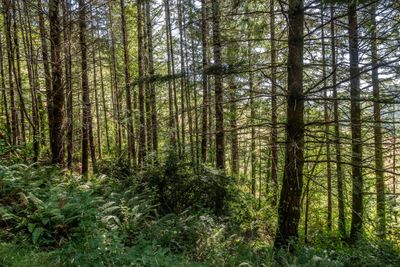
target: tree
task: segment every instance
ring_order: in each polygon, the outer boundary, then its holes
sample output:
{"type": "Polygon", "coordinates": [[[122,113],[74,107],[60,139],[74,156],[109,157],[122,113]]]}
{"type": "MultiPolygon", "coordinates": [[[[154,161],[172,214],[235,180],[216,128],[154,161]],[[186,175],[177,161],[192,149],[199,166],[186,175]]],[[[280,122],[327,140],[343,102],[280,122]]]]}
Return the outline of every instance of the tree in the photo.
{"type": "Polygon", "coordinates": [[[220,7],[219,0],[215,0],[217,1],[212,1],[212,19],[213,41],[214,68],[215,94],[215,114],[216,132],[215,136],[216,142],[216,166],[218,169],[225,170],[225,155],[224,132],[224,112],[223,108],[224,100],[224,96],[222,78],[222,73],[223,69],[222,62],[222,49],[221,44],[220,21],[220,7]]]}
{"type": "Polygon", "coordinates": [[[356,1],[352,1],[348,6],[348,30],[349,40],[350,62],[350,80],[351,108],[351,122],[352,144],[352,187],[353,185],[352,193],[352,217],[350,237],[351,242],[354,242],[360,238],[363,220],[362,221],[363,211],[363,199],[362,195],[363,189],[362,164],[362,147],[361,124],[360,84],[358,36],[357,7],[356,1]]]}
{"type": "Polygon", "coordinates": [[[49,3],[49,10],[51,50],[51,70],[52,84],[51,97],[52,105],[51,103],[52,117],[52,131],[50,143],[51,143],[52,157],[52,162],[58,164],[63,164],[64,159],[63,142],[63,131],[64,109],[64,88],[62,82],[62,62],[61,53],[62,49],[61,34],[62,30],[59,17],[60,1],[58,0],[51,0],[49,3]]]}
{"type": "Polygon", "coordinates": [[[138,157],[140,167],[144,167],[146,159],[146,138],[145,115],[145,107],[144,84],[144,66],[143,57],[144,53],[143,32],[143,26],[142,1],[138,0],[137,5],[137,20],[138,42],[138,76],[139,98],[139,159],[138,157]]]}
{"type": "Polygon", "coordinates": [[[377,228],[377,235],[381,238],[385,238],[386,234],[386,216],[385,193],[384,168],[383,161],[382,136],[381,117],[381,108],[380,103],[381,99],[380,94],[378,60],[377,34],[376,23],[376,3],[373,3],[371,12],[372,20],[371,38],[372,80],[374,104],[373,108],[374,118],[374,132],[375,154],[375,174],[376,178],[377,206],[376,205],[378,219],[377,228]]]}
{"type": "Polygon", "coordinates": [[[286,137],[285,164],[278,210],[278,228],[276,234],[274,246],[277,249],[289,246],[290,239],[297,239],[298,235],[298,228],[300,216],[300,200],[302,192],[303,183],[304,147],[304,106],[303,83],[303,52],[304,4],[302,0],[290,0],[288,14],[289,33],[288,38],[289,47],[287,67],[288,76],[287,81],[287,109],[286,114],[287,118],[286,127],[286,137]]]}
{"type": "Polygon", "coordinates": [[[128,153],[129,163],[132,159],[135,165],[136,163],[136,156],[135,139],[133,127],[133,118],[132,101],[130,81],[129,63],[128,42],[128,36],[126,28],[125,9],[125,4],[124,0],[120,0],[121,16],[121,27],[123,44],[124,58],[125,87],[126,95],[126,109],[127,125],[128,147],[128,153]]]}
{"type": "Polygon", "coordinates": [[[92,164],[95,165],[93,158],[94,152],[92,126],[91,108],[89,88],[88,77],[88,67],[87,52],[86,33],[87,29],[86,20],[86,5],[85,0],[79,0],[79,37],[81,56],[81,76],[82,98],[82,160],[82,164],[81,171],[83,175],[88,175],[89,165],[88,159],[89,157],[89,143],[91,143],[92,164]]]}

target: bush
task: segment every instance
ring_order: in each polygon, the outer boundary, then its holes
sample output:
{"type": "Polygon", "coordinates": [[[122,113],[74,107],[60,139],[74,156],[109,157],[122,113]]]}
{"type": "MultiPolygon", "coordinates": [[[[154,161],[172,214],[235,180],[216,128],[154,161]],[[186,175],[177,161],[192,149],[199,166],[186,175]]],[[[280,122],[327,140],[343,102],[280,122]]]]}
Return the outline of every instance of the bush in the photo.
{"type": "Polygon", "coordinates": [[[220,212],[223,204],[228,198],[226,189],[229,183],[229,178],[216,171],[211,170],[204,168],[202,172],[198,174],[194,172],[192,166],[185,162],[179,161],[174,153],[170,153],[165,163],[158,166],[151,167],[139,175],[139,183],[146,187],[153,188],[158,196],[158,201],[160,204],[159,209],[163,214],[174,213],[181,213],[188,209],[208,209],[217,213],[220,212]]]}

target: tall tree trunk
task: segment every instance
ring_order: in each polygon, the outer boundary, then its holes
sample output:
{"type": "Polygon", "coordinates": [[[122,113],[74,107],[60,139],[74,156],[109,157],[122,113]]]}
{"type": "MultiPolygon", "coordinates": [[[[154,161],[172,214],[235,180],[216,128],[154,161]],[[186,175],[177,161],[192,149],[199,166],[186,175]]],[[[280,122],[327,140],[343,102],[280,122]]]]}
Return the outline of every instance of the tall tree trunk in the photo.
{"type": "Polygon", "coordinates": [[[43,15],[44,11],[42,7],[42,0],[37,0],[38,7],[39,29],[40,33],[41,45],[42,58],[45,80],[46,94],[47,110],[48,120],[49,132],[50,146],[51,142],[53,133],[53,116],[52,105],[53,101],[52,96],[52,79],[50,69],[48,49],[47,42],[48,34],[46,30],[45,23],[43,15]]]}
{"type": "Polygon", "coordinates": [[[207,38],[208,32],[207,11],[206,0],[201,0],[201,8],[202,14],[201,19],[201,23],[202,55],[202,91],[203,95],[202,97],[203,101],[202,106],[202,123],[201,146],[201,152],[202,162],[205,163],[207,159],[207,142],[208,126],[207,122],[208,116],[208,79],[207,75],[208,67],[208,43],[207,38]]]}
{"type": "MultiPolygon", "coordinates": [[[[25,107],[25,101],[23,97],[22,85],[21,68],[20,50],[19,45],[19,35],[18,26],[19,22],[17,18],[17,7],[15,2],[13,2],[12,5],[13,29],[13,39],[14,47],[13,52],[15,61],[13,61],[14,66],[13,67],[14,75],[16,82],[16,86],[19,99],[20,123],[20,144],[25,145],[26,143],[26,137],[25,116],[29,120],[28,114],[25,107]]],[[[31,126],[33,124],[30,122],[31,126]]]]}
{"type": "Polygon", "coordinates": [[[344,200],[343,179],[344,175],[341,160],[342,162],[341,149],[340,133],[339,118],[339,108],[337,88],[337,74],[336,67],[337,69],[336,56],[336,48],[335,29],[334,12],[334,8],[332,5],[330,8],[330,13],[331,21],[330,25],[331,45],[331,51],[332,63],[331,67],[332,71],[332,86],[333,94],[332,92],[333,102],[334,128],[335,136],[335,150],[336,168],[337,184],[338,216],[338,227],[340,235],[343,239],[346,235],[346,226],[345,219],[344,200]]]}
{"type": "Polygon", "coordinates": [[[62,30],[61,28],[59,14],[60,0],[51,0],[49,4],[50,36],[51,44],[52,88],[52,109],[53,123],[52,127],[53,131],[51,138],[52,162],[58,164],[62,165],[64,160],[63,141],[63,135],[64,105],[64,90],[62,82],[62,69],[61,48],[62,50],[61,35],[62,30]]]}
{"type": "MultiPolygon", "coordinates": [[[[151,118],[150,89],[151,84],[149,78],[149,56],[148,49],[149,45],[148,40],[146,8],[146,3],[142,3],[142,18],[143,22],[142,25],[143,33],[143,44],[144,44],[143,48],[144,54],[143,60],[144,68],[144,79],[145,79],[144,83],[145,89],[144,88],[145,96],[145,121],[146,131],[145,129],[146,135],[146,144],[147,154],[151,156],[152,150],[152,139],[151,118]]],[[[148,163],[151,163],[152,158],[151,157],[148,159],[148,163]]]]}
{"type": "Polygon", "coordinates": [[[130,65],[128,49],[128,33],[126,29],[125,6],[125,0],[120,0],[121,16],[121,28],[123,45],[124,57],[124,68],[125,80],[126,102],[126,108],[128,144],[128,153],[129,165],[133,160],[135,166],[136,160],[136,153],[134,132],[133,125],[133,120],[132,99],[130,82],[130,78],[129,65],[130,65]]]}
{"type": "MultiPolygon", "coordinates": [[[[324,131],[325,131],[326,152],[327,182],[327,225],[328,231],[332,231],[332,177],[331,160],[330,137],[330,128],[329,126],[330,120],[328,102],[328,89],[324,89],[324,115],[325,127],[324,131]]],[[[323,26],[322,26],[321,30],[322,50],[322,74],[323,84],[324,88],[327,88],[326,60],[325,39],[325,30],[323,26]]],[[[321,9],[321,26],[324,25],[324,16],[323,9],[321,9]]]]}
{"type": "Polygon", "coordinates": [[[3,101],[4,108],[6,119],[6,141],[10,143],[11,143],[11,134],[12,136],[11,127],[10,116],[9,111],[7,95],[6,88],[5,79],[6,79],[4,71],[3,49],[3,44],[2,35],[0,32],[0,70],[1,86],[3,101]]]}
{"type": "Polygon", "coordinates": [[[143,33],[142,4],[142,0],[138,0],[137,7],[137,20],[138,42],[138,75],[139,83],[138,81],[139,89],[139,157],[138,159],[139,163],[139,167],[143,168],[146,160],[146,139],[145,116],[145,107],[144,84],[144,65],[143,58],[144,52],[143,33]]]}
{"type": "Polygon", "coordinates": [[[216,166],[218,169],[225,170],[225,155],[224,132],[224,110],[223,112],[224,97],[222,75],[222,48],[221,44],[220,21],[220,0],[215,0],[217,1],[212,1],[212,11],[213,33],[213,46],[214,62],[215,66],[214,70],[215,90],[215,114],[216,132],[215,136],[216,140],[216,166]]]}
{"type": "Polygon", "coordinates": [[[82,106],[83,104],[82,113],[82,165],[81,170],[83,175],[87,175],[89,166],[88,160],[89,154],[89,146],[91,130],[91,108],[88,79],[88,70],[87,53],[86,32],[87,28],[86,21],[86,5],[85,0],[79,0],[79,35],[81,55],[81,68],[82,76],[81,74],[82,94],[82,106]]]}
{"type": "Polygon", "coordinates": [[[109,32],[111,44],[111,64],[110,62],[111,74],[112,88],[113,106],[114,117],[116,121],[115,126],[115,131],[116,145],[118,156],[120,156],[122,152],[122,135],[121,126],[120,103],[120,92],[118,84],[117,70],[117,66],[116,49],[114,32],[113,27],[112,6],[112,2],[109,2],[109,8],[108,6],[109,14],[109,32]]]}
{"type": "Polygon", "coordinates": [[[184,51],[183,30],[182,5],[181,0],[177,0],[178,18],[179,40],[180,62],[180,78],[181,100],[181,137],[182,155],[184,158],[185,154],[186,147],[185,134],[185,125],[186,127],[185,118],[185,99],[186,83],[185,62],[184,51]]]}
{"type": "Polygon", "coordinates": [[[98,49],[98,54],[100,77],[100,84],[101,92],[102,104],[104,120],[106,136],[107,153],[108,152],[110,151],[110,138],[109,134],[108,115],[108,110],[105,97],[105,89],[104,82],[103,67],[102,54],[100,49],[98,49]]]}
{"type": "MultiPolygon", "coordinates": [[[[215,95],[215,119],[216,129],[215,133],[216,153],[216,167],[223,172],[225,172],[225,155],[224,132],[224,112],[223,108],[224,102],[224,98],[222,68],[222,48],[221,44],[220,21],[220,0],[213,0],[212,3],[212,11],[213,33],[213,52],[215,68],[214,69],[215,95]]],[[[221,213],[224,205],[225,192],[222,190],[216,194],[218,194],[218,198],[216,199],[215,208],[217,213],[221,213]]]]}
{"type": "Polygon", "coordinates": [[[359,57],[358,38],[357,8],[356,1],[352,1],[348,7],[348,16],[350,60],[350,74],[351,82],[350,80],[351,100],[351,121],[352,143],[352,187],[353,185],[352,194],[352,217],[350,239],[353,243],[360,238],[362,229],[363,219],[363,198],[362,193],[363,189],[362,166],[362,152],[361,119],[360,94],[359,57]]]}
{"type": "Polygon", "coordinates": [[[278,212],[278,227],[275,239],[275,248],[287,247],[291,238],[297,239],[300,214],[300,200],[302,192],[303,182],[304,150],[304,106],[303,83],[303,51],[304,39],[303,35],[304,23],[304,4],[302,0],[289,0],[289,9],[288,13],[289,23],[289,33],[288,38],[289,48],[287,68],[288,75],[287,110],[286,141],[285,162],[285,166],[278,212]]]}
{"type": "Polygon", "coordinates": [[[278,194],[278,142],[277,119],[277,77],[276,58],[275,25],[275,0],[271,0],[270,5],[270,26],[271,48],[270,52],[271,62],[271,146],[271,177],[273,184],[274,188],[272,190],[273,195],[272,202],[272,206],[276,206],[278,194]]]}
{"type": "Polygon", "coordinates": [[[154,68],[153,47],[153,29],[151,17],[151,4],[149,0],[146,4],[146,20],[147,28],[148,50],[148,60],[149,66],[148,66],[150,85],[150,94],[151,116],[151,127],[152,135],[151,133],[152,141],[152,149],[156,157],[158,153],[158,127],[157,114],[156,95],[155,86],[153,80],[155,72],[154,68]]]}
{"type": "Polygon", "coordinates": [[[65,76],[65,80],[66,102],[67,100],[66,107],[67,122],[66,125],[67,131],[66,135],[67,147],[67,168],[70,169],[72,168],[73,154],[73,103],[72,80],[72,68],[71,41],[71,37],[72,29],[70,13],[71,13],[71,5],[70,0],[63,0],[62,4],[63,14],[63,26],[64,30],[63,34],[64,40],[64,56],[65,76]]]}
{"type": "Polygon", "coordinates": [[[231,169],[232,175],[236,176],[237,175],[239,174],[239,154],[237,126],[237,93],[236,95],[237,87],[233,77],[230,77],[229,86],[229,115],[228,117],[230,126],[231,136],[231,169]]]}
{"type": "MultiPolygon", "coordinates": [[[[256,196],[256,148],[255,125],[254,127],[255,121],[255,112],[254,99],[255,95],[254,92],[254,88],[253,75],[252,70],[250,70],[249,77],[249,82],[250,104],[250,114],[251,136],[250,156],[251,166],[251,190],[254,197],[256,196]]],[[[249,64],[250,68],[252,67],[251,50],[251,46],[249,41],[248,43],[248,52],[249,64]]],[[[250,40],[250,35],[249,38],[250,40]]]]}
{"type": "Polygon", "coordinates": [[[175,151],[177,147],[179,151],[179,145],[177,146],[177,138],[179,141],[179,125],[175,125],[176,123],[174,105],[175,94],[176,90],[175,87],[175,83],[174,73],[174,69],[172,65],[173,59],[173,55],[171,49],[171,45],[172,40],[170,27],[171,27],[170,19],[169,6],[169,0],[165,0],[164,3],[165,15],[166,31],[167,43],[166,41],[167,55],[167,64],[168,76],[173,78],[168,79],[168,120],[169,132],[172,146],[175,151]]]}
{"type": "Polygon", "coordinates": [[[16,146],[18,138],[18,122],[16,106],[15,99],[14,85],[13,68],[13,60],[14,62],[13,49],[11,31],[12,18],[11,1],[9,0],[3,0],[4,20],[4,26],[6,34],[7,57],[8,59],[8,76],[10,96],[11,120],[11,127],[12,133],[11,144],[16,146]]]}
{"type": "Polygon", "coordinates": [[[372,7],[372,26],[371,37],[372,41],[371,45],[372,73],[372,81],[374,102],[374,106],[373,110],[374,114],[374,131],[375,153],[375,171],[376,181],[377,203],[376,209],[377,209],[377,236],[384,239],[386,235],[386,216],[385,193],[384,168],[383,161],[382,136],[381,117],[380,94],[378,64],[377,30],[376,13],[376,3],[374,3],[372,7]]]}
{"type": "MultiPolygon", "coordinates": [[[[21,27],[21,32],[23,43],[24,50],[26,61],[26,65],[28,76],[29,86],[30,90],[31,104],[32,120],[31,124],[33,132],[33,153],[34,151],[33,160],[35,162],[37,162],[39,156],[40,144],[40,135],[39,128],[40,130],[40,125],[37,106],[37,97],[36,92],[39,86],[36,78],[34,74],[33,65],[34,60],[33,56],[34,52],[32,46],[32,36],[30,18],[25,11],[24,16],[22,15],[23,11],[21,7],[20,2],[17,2],[18,10],[18,15],[21,27]]],[[[26,11],[26,8],[23,9],[26,11]]]]}

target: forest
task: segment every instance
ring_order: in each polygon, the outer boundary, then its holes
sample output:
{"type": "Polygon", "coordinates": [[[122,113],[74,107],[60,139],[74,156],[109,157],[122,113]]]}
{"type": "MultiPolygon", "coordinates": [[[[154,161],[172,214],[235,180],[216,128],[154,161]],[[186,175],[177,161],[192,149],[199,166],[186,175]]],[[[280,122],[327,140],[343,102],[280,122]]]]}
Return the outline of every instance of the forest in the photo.
{"type": "Polygon", "coordinates": [[[0,0],[0,267],[80,266],[400,266],[400,128],[400,5],[399,0],[0,0]]]}

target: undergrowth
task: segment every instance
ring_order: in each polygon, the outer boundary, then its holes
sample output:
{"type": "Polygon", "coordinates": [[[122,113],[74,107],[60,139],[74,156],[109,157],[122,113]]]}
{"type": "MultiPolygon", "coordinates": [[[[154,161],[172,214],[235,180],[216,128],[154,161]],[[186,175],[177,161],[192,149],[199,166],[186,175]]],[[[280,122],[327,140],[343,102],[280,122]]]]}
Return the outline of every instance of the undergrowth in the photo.
{"type": "Polygon", "coordinates": [[[120,162],[99,163],[100,174],[86,178],[52,167],[35,165],[28,166],[22,164],[0,165],[0,266],[191,266],[400,266],[399,252],[393,244],[364,240],[355,247],[350,248],[335,242],[318,242],[313,245],[298,245],[292,254],[282,251],[274,254],[271,247],[275,216],[266,205],[259,206],[252,198],[238,188],[239,180],[228,184],[228,178],[205,168],[200,174],[193,173],[187,165],[174,160],[167,160],[165,164],[141,173],[134,174],[126,170],[127,166],[120,162]],[[215,195],[221,185],[226,191],[224,214],[217,216],[214,209],[215,195]],[[172,183],[179,183],[180,189],[174,193],[172,183]]]}

